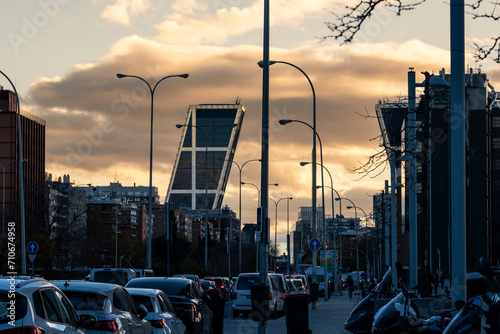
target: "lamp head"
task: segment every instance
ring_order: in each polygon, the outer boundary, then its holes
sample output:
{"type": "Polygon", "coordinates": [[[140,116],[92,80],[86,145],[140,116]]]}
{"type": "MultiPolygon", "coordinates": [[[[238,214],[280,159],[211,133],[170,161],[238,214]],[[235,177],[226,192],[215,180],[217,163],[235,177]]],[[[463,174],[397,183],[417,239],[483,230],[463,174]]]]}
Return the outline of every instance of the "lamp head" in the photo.
{"type": "MultiPolygon", "coordinates": [[[[260,68],[263,68],[264,63],[262,59],[261,61],[260,61],[257,63],[260,68]]],[[[269,62],[269,66],[270,66],[276,63],[276,61],[274,61],[270,60],[269,62]]]]}
{"type": "Polygon", "coordinates": [[[292,200],[293,200],[293,197],[290,197],[287,199],[292,200]]]}
{"type": "Polygon", "coordinates": [[[347,206],[347,209],[351,209],[355,207],[352,206],[347,206]]]}
{"type": "Polygon", "coordinates": [[[176,126],[175,124],[176,128],[180,129],[181,128],[185,126],[182,124],[176,124],[176,126]]]}
{"type": "Polygon", "coordinates": [[[334,199],[337,201],[340,201],[342,199],[338,197],[334,199]]]}
{"type": "Polygon", "coordinates": [[[323,187],[324,186],[318,185],[317,184],[316,189],[319,189],[323,187]]]}
{"type": "Polygon", "coordinates": [[[188,78],[189,76],[189,74],[187,73],[182,74],[178,75],[179,77],[184,78],[188,78]]]}
{"type": "Polygon", "coordinates": [[[128,76],[127,75],[119,73],[115,75],[119,78],[123,78],[128,76]]]}
{"type": "Polygon", "coordinates": [[[304,166],[310,163],[308,162],[300,162],[299,164],[302,166],[304,166]]]}
{"type": "Polygon", "coordinates": [[[276,186],[280,185],[277,183],[273,183],[275,184],[269,184],[271,185],[276,186]]]}
{"type": "Polygon", "coordinates": [[[279,120],[279,122],[281,125],[285,125],[292,122],[292,120],[282,119],[283,120],[279,120]]]}

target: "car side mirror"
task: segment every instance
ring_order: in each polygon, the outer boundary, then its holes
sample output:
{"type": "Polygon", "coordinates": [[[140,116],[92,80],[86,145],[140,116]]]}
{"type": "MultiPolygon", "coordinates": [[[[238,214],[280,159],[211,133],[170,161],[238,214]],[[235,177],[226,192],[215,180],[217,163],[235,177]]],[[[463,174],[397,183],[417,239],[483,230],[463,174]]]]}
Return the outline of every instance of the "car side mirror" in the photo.
{"type": "Polygon", "coordinates": [[[79,324],[78,322],[79,327],[86,328],[90,328],[94,327],[97,320],[96,317],[88,314],[81,314],[79,317],[79,324]]]}
{"type": "Polygon", "coordinates": [[[148,311],[144,305],[142,304],[140,304],[137,309],[139,318],[142,320],[143,319],[147,316],[148,312],[148,311]]]}

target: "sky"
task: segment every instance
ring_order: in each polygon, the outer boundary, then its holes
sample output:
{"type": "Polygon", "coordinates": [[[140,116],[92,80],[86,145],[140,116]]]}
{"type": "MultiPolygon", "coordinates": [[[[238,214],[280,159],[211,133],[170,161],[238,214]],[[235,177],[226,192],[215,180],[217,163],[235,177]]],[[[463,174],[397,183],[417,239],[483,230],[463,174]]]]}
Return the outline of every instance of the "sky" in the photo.
{"type": "MultiPolygon", "coordinates": [[[[185,122],[189,105],[212,103],[233,103],[239,98],[247,111],[234,161],[240,163],[261,157],[262,71],[257,65],[263,54],[263,0],[86,0],[40,0],[36,1],[10,1],[2,4],[0,68],[15,84],[21,99],[21,108],[46,120],[46,171],[57,177],[69,174],[75,184],[107,185],[118,181],[125,186],[149,184],[150,94],[140,81],[132,78],[117,79],[116,73],[141,76],[153,85],[163,76],[189,73],[189,79],[170,78],[159,84],[154,95],[153,185],[158,187],[162,202],[165,197],[181,135],[175,124],[185,122]]],[[[399,17],[383,6],[374,13],[351,44],[345,45],[331,38],[322,39],[331,33],[325,23],[334,20],[332,13],[343,13],[345,5],[356,0],[270,0],[270,59],[293,63],[307,73],[315,88],[317,107],[317,131],[322,140],[324,165],[332,175],[334,189],[370,215],[373,195],[384,189],[384,180],[389,179],[388,168],[369,175],[359,175],[351,171],[380,149],[378,138],[380,133],[374,110],[377,101],[407,95],[407,69],[414,66],[418,82],[423,81],[422,71],[437,73],[442,68],[449,70],[449,5],[443,1],[428,1],[399,17]]],[[[298,123],[280,126],[278,119],[296,119],[312,124],[312,92],[306,79],[297,69],[277,63],[270,68],[270,182],[280,186],[269,188],[270,196],[276,200],[291,196],[289,211],[289,229],[294,230],[298,206],[311,206],[311,168],[298,165],[302,161],[311,161],[312,137],[310,129],[298,123]]],[[[466,65],[486,72],[492,85],[500,88],[500,66],[490,61],[476,62],[473,57],[473,42],[486,43],[500,30],[499,22],[472,19],[466,16],[466,65]]],[[[242,223],[255,223],[258,192],[253,186],[242,186],[242,223]]],[[[233,167],[223,203],[238,212],[238,169],[233,167]]],[[[286,200],[278,205],[278,242],[283,253],[287,224],[286,200]]],[[[260,164],[251,162],[244,167],[242,181],[260,185],[260,164]]],[[[325,189],[326,215],[332,212],[330,190],[325,189]]],[[[275,208],[271,201],[269,214],[274,225],[275,208]]],[[[354,211],[346,209],[344,200],[343,215],[354,217],[354,211]]],[[[12,88],[2,76],[0,83],[6,89],[12,88]]],[[[337,201],[334,213],[340,212],[337,201]]],[[[327,175],[324,184],[331,185],[327,175]]],[[[318,205],[322,204],[318,190],[318,205]]]]}

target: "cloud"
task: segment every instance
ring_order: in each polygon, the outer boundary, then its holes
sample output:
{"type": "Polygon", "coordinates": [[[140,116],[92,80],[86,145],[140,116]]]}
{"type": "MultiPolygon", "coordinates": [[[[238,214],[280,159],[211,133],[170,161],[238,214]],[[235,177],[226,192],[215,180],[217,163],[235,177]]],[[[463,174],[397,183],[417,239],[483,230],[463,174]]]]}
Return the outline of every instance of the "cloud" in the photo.
{"type": "MultiPolygon", "coordinates": [[[[154,150],[153,181],[163,198],[169,181],[180,138],[180,131],[173,125],[184,122],[189,104],[206,103],[233,103],[238,96],[247,110],[235,160],[241,162],[261,157],[262,70],[256,65],[262,54],[261,47],[244,44],[230,47],[194,44],[189,46],[171,45],[133,35],[117,41],[111,48],[109,53],[94,62],[76,65],[59,77],[39,79],[29,89],[29,101],[33,112],[47,121],[46,170],[60,175],[69,174],[81,183],[105,184],[116,177],[125,185],[148,185],[149,137],[150,97],[148,89],[141,81],[131,78],[117,79],[116,72],[141,76],[153,84],[165,75],[189,73],[189,79],[169,78],[156,88],[154,104],[154,150]]],[[[354,46],[340,47],[325,43],[301,46],[291,50],[275,48],[270,51],[273,59],[288,61],[301,67],[311,79],[316,91],[318,132],[322,139],[324,163],[332,175],[336,189],[365,203],[371,203],[370,195],[383,187],[383,183],[349,172],[379,147],[374,139],[380,133],[373,109],[379,99],[405,93],[407,68],[413,66],[416,72],[447,66],[440,59],[448,59],[446,52],[417,41],[404,43],[366,44],[362,50],[354,46]],[[404,49],[415,56],[400,57],[404,49]],[[373,117],[363,117],[368,111],[373,117]]],[[[273,198],[294,195],[294,205],[310,205],[310,168],[299,166],[299,161],[311,161],[312,136],[309,129],[299,124],[279,125],[278,119],[289,118],[312,122],[312,93],[306,78],[293,67],[275,63],[270,69],[270,181],[280,183],[279,187],[269,191],[273,198]]],[[[256,163],[245,166],[244,180],[260,184],[260,165],[256,163]]],[[[233,171],[225,202],[232,208],[238,207],[234,184],[238,182],[233,171]]],[[[245,221],[254,221],[254,211],[247,208],[243,216],[245,221]]],[[[245,196],[255,196],[248,188],[245,196]]]]}
{"type": "Polygon", "coordinates": [[[129,27],[132,26],[131,22],[131,18],[147,11],[150,7],[150,0],[115,0],[115,3],[111,5],[106,5],[105,9],[101,12],[101,17],[106,20],[129,27]]]}
{"type": "MultiPolygon", "coordinates": [[[[263,16],[263,5],[261,1],[254,1],[248,6],[239,8],[230,4],[235,1],[227,1],[227,6],[219,7],[215,14],[208,12],[201,13],[199,8],[208,9],[207,7],[198,7],[195,12],[193,4],[197,4],[193,0],[188,3],[186,10],[167,15],[163,21],[156,26],[158,33],[156,40],[163,43],[184,45],[207,44],[220,45],[227,42],[230,37],[241,36],[251,32],[262,30],[263,21],[255,19],[263,16]]],[[[270,18],[272,26],[286,26],[292,29],[302,29],[301,24],[306,17],[315,16],[329,3],[325,0],[320,0],[309,2],[298,0],[280,0],[272,2],[270,18]]],[[[177,3],[173,7],[180,7],[177,3]]]]}

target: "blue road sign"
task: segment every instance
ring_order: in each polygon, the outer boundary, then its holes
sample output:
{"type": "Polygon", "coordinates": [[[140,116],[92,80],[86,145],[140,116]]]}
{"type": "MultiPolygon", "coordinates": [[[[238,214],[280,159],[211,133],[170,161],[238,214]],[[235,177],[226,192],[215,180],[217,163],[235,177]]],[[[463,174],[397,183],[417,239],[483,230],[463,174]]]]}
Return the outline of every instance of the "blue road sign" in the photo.
{"type": "Polygon", "coordinates": [[[33,254],[37,253],[39,249],[39,245],[36,242],[32,241],[28,243],[27,248],[28,252],[32,254],[33,254]]]}
{"type": "Polygon", "coordinates": [[[313,251],[318,251],[321,247],[321,243],[318,239],[314,238],[310,240],[309,244],[309,248],[313,251]]]}

